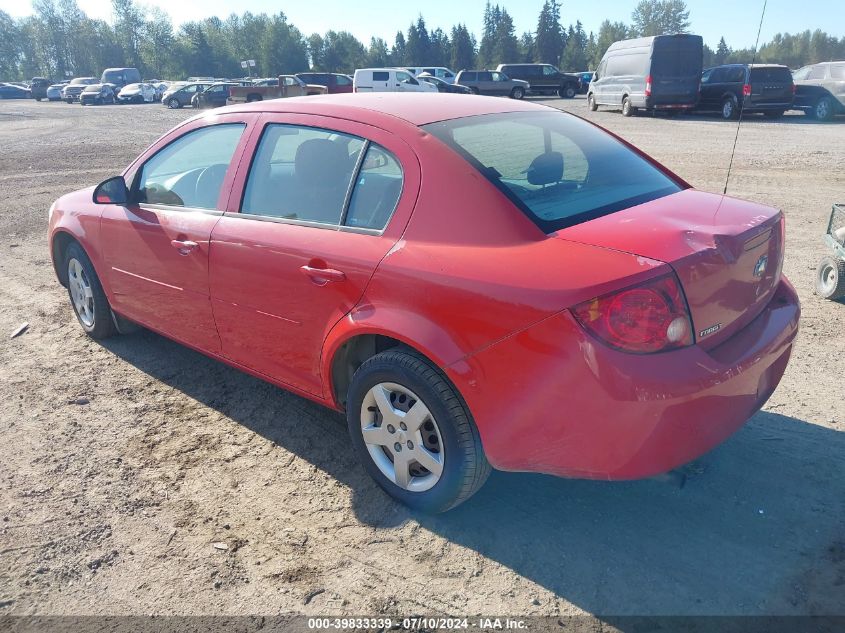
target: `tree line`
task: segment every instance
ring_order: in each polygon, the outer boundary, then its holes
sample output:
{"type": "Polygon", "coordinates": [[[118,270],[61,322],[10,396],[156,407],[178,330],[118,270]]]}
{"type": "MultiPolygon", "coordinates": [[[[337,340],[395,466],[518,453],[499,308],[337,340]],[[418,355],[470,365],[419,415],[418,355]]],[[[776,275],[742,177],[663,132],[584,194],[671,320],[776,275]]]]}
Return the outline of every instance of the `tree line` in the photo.
{"type": "MultiPolygon", "coordinates": [[[[554,64],[567,71],[594,70],[609,45],[618,40],[639,36],[690,32],[690,13],[683,0],[641,0],[633,11],[630,23],[603,21],[597,32],[586,33],[579,19],[564,28],[559,0],[544,0],[535,30],[518,35],[512,18],[504,6],[488,2],[484,10],[480,40],[462,22],[446,30],[428,27],[421,14],[405,31],[397,31],[391,44],[380,37],[373,37],[367,45],[345,30],[305,35],[281,12],[274,14],[233,13],[225,19],[214,17],[174,26],[168,14],[156,7],[148,8],[134,0],[112,0],[113,18],[111,22],[89,18],[74,0],[33,0],[33,15],[17,19],[0,10],[0,80],[14,80],[42,76],[58,78],[99,74],[104,67],[136,66],[146,78],[182,78],[190,76],[243,77],[242,60],[256,59],[255,73],[264,77],[310,69],[329,72],[352,72],[355,68],[410,65],[447,66],[457,70],[465,68],[491,68],[503,62],[538,62],[554,64]]],[[[759,49],[757,61],[787,64],[794,68],[814,62],[845,58],[845,41],[818,30],[794,34],[779,34],[759,49]]],[[[705,66],[735,62],[751,62],[755,52],[750,49],[731,49],[722,37],[715,49],[705,46],[705,66]]]]}

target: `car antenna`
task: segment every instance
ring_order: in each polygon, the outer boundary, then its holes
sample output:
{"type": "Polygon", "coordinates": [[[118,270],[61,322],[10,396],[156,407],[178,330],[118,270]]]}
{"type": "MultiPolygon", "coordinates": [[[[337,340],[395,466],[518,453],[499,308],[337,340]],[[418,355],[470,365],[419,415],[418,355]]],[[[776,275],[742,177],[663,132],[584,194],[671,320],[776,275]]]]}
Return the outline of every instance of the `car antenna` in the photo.
{"type": "MultiPolygon", "coordinates": [[[[723,195],[726,195],[737,143],[743,117],[744,107],[740,106],[739,117],[728,169],[724,188],[723,195]]],[[[764,0],[757,36],[752,56],[751,68],[749,71],[749,75],[756,61],[756,57],[758,50],[760,36],[763,22],[767,6],[767,0],[764,0]]]]}

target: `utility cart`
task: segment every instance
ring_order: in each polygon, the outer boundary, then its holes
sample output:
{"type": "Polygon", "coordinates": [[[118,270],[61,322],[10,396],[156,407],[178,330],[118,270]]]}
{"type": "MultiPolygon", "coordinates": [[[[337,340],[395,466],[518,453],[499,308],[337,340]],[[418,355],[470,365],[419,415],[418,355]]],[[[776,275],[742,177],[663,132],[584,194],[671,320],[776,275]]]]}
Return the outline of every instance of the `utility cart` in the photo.
{"type": "Polygon", "coordinates": [[[845,297],[845,204],[834,204],[831,213],[824,239],[833,252],[832,256],[825,256],[819,264],[816,277],[816,292],[825,299],[835,300],[845,297]]]}

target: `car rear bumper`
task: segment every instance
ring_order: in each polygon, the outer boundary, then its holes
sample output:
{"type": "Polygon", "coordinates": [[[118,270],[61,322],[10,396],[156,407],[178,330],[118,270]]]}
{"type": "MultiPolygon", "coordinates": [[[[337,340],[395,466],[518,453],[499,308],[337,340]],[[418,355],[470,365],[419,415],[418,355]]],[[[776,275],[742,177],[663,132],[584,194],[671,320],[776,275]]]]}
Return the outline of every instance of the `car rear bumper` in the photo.
{"type": "Polygon", "coordinates": [[[780,381],[788,361],[798,327],[800,307],[794,288],[783,278],[770,304],[745,328],[715,348],[705,351],[697,345],[661,354],[635,355],[616,351],[588,336],[566,310],[445,369],[464,397],[476,421],[488,459],[494,467],[505,470],[541,472],[563,476],[597,479],[638,479],[667,472],[702,455],[729,437],[766,402],[780,381]]]}

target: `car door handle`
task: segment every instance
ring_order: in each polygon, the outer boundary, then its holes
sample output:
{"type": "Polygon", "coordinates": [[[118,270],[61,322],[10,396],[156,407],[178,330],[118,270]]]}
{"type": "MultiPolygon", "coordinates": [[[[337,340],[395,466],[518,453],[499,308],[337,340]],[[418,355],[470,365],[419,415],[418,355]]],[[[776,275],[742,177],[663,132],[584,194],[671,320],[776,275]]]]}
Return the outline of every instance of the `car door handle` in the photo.
{"type": "Polygon", "coordinates": [[[180,255],[187,255],[194,251],[198,247],[198,243],[188,240],[172,240],[171,245],[178,250],[180,255]]]}
{"type": "Polygon", "coordinates": [[[313,281],[319,285],[324,285],[328,282],[340,282],[345,280],[346,276],[344,272],[338,270],[326,268],[317,268],[307,265],[303,265],[300,269],[304,274],[310,277],[313,281]]]}

